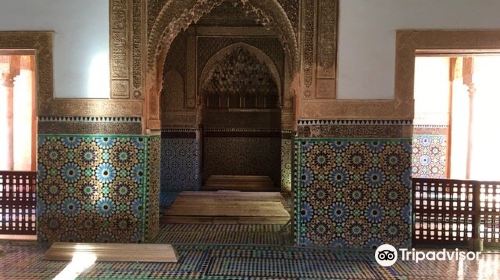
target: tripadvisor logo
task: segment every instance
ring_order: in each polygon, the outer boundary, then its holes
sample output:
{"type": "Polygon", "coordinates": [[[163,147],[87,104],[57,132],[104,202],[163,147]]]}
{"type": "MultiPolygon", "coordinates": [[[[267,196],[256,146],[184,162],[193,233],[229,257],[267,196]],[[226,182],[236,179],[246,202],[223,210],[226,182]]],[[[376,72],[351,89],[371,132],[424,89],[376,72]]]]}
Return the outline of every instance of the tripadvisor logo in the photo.
{"type": "Polygon", "coordinates": [[[470,261],[479,260],[481,252],[470,252],[460,251],[456,249],[452,251],[444,249],[437,251],[417,251],[414,249],[408,250],[410,249],[403,248],[399,249],[399,255],[397,249],[391,245],[385,244],[378,247],[375,253],[375,259],[379,265],[386,267],[394,265],[399,258],[403,261],[412,261],[416,263],[426,260],[431,261],[470,261]]]}
{"type": "Polygon", "coordinates": [[[378,264],[385,267],[391,266],[395,264],[398,258],[398,254],[396,248],[391,245],[387,244],[385,244],[378,247],[375,253],[375,258],[378,264]]]}

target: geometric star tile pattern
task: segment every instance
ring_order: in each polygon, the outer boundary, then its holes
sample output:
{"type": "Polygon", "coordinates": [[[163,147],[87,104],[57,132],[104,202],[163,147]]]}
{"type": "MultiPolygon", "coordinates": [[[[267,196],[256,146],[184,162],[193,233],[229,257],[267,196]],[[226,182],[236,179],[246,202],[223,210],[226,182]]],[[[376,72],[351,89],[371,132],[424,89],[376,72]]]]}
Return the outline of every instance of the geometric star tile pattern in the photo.
{"type": "Polygon", "coordinates": [[[431,178],[438,179],[447,177],[447,154],[448,152],[447,135],[414,135],[413,140],[412,170],[413,177],[418,178],[431,178]]]}
{"type": "Polygon", "coordinates": [[[201,186],[200,169],[200,161],[199,142],[194,138],[163,138],[161,141],[161,166],[161,180],[162,184],[161,191],[163,195],[169,192],[194,191],[199,190],[201,186]]]}
{"type": "Polygon", "coordinates": [[[38,146],[38,187],[37,196],[38,236],[41,241],[118,242],[135,242],[143,240],[145,235],[145,217],[148,189],[146,175],[148,137],[139,136],[87,135],[40,135],[38,146]]]}
{"type": "Polygon", "coordinates": [[[331,247],[358,249],[377,248],[380,244],[387,243],[400,247],[410,246],[410,229],[411,159],[411,140],[405,139],[296,139],[296,189],[295,194],[296,216],[295,231],[297,243],[303,245],[319,245],[331,247]]]}

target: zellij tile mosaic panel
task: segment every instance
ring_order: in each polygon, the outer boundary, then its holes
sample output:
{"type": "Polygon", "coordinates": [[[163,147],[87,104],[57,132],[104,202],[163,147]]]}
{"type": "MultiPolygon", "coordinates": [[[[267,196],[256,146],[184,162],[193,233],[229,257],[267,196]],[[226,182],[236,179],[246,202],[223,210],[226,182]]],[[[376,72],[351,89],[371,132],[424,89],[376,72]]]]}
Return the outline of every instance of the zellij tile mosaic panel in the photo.
{"type": "Polygon", "coordinates": [[[413,142],[412,169],[413,178],[447,178],[447,154],[448,152],[447,135],[414,135],[413,142]]]}
{"type": "Polygon", "coordinates": [[[70,135],[41,135],[39,139],[38,164],[38,203],[37,207],[39,239],[51,241],[110,242],[134,242],[144,240],[146,191],[147,137],[135,136],[92,136],[70,135]]]}
{"type": "Polygon", "coordinates": [[[379,244],[387,243],[397,246],[408,246],[410,241],[411,151],[411,139],[392,139],[388,140],[378,139],[296,139],[296,146],[296,206],[296,235],[297,243],[303,245],[315,245],[359,249],[376,248],[379,244]]]}
{"type": "Polygon", "coordinates": [[[201,186],[200,169],[200,154],[198,141],[194,138],[163,138],[161,141],[161,164],[163,168],[161,170],[161,178],[162,184],[161,193],[188,191],[194,191],[199,190],[201,186]]]}

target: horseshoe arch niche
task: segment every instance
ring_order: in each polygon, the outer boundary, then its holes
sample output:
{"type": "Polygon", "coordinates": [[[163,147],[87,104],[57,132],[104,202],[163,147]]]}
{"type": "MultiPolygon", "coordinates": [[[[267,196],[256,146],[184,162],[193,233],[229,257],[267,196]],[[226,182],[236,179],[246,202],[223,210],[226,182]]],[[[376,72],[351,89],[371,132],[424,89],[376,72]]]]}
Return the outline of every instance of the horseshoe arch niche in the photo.
{"type": "MultiPolygon", "coordinates": [[[[222,0],[209,0],[205,1],[168,1],[161,9],[153,24],[148,38],[147,57],[146,84],[145,108],[147,113],[147,128],[153,130],[161,129],[160,112],[160,93],[162,89],[162,77],[164,69],[164,63],[172,42],[180,32],[187,29],[190,25],[194,24],[201,18],[226,1],[222,0]]],[[[286,57],[287,81],[285,85],[285,94],[289,94],[290,90],[286,90],[292,87],[298,72],[299,56],[297,38],[291,23],[282,7],[277,0],[232,0],[236,8],[241,9],[257,18],[262,25],[278,34],[283,34],[279,36],[286,57]]],[[[293,117],[287,116],[288,122],[291,127],[293,117]]]]}

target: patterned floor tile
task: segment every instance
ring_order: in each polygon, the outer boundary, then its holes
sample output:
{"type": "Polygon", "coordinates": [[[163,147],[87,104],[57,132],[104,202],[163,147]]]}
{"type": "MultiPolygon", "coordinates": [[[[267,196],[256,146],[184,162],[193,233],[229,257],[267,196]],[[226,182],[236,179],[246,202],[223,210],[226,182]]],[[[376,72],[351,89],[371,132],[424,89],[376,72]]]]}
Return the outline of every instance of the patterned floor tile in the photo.
{"type": "Polygon", "coordinates": [[[425,262],[418,264],[402,262],[390,268],[380,267],[375,263],[370,254],[360,252],[348,254],[328,249],[253,245],[176,245],[180,255],[180,262],[176,264],[98,264],[82,275],[80,279],[98,279],[102,276],[118,277],[117,279],[460,279],[460,275],[465,276],[461,279],[495,279],[499,270],[500,255],[488,255],[479,263],[439,262],[425,262]],[[497,272],[486,275],[487,271],[492,269],[497,272]]]}
{"type": "MultiPolygon", "coordinates": [[[[80,275],[77,279],[207,279],[216,280],[229,279],[233,280],[244,279],[262,280],[267,279],[300,279],[304,280],[323,279],[490,279],[500,279],[500,253],[484,253],[479,262],[443,261],[425,261],[418,263],[398,261],[393,267],[383,268],[374,261],[373,253],[365,251],[343,251],[321,247],[302,247],[267,244],[240,245],[194,244],[173,244],[179,255],[179,263],[168,263],[98,262],[80,275]]],[[[0,279],[18,280],[51,279],[64,269],[68,263],[47,261],[42,258],[47,246],[35,243],[0,242],[0,250],[5,252],[0,257],[0,279]]],[[[230,232],[231,230],[219,225],[213,225],[209,230],[230,232]]],[[[254,230],[262,230],[258,227],[246,226],[239,229],[254,230]]],[[[163,231],[176,227],[163,227],[163,231]]],[[[163,233],[164,238],[170,238],[168,234],[163,233]]],[[[184,225],[184,229],[194,229],[184,225]]],[[[230,226],[233,230],[238,227],[230,226]]],[[[180,225],[177,230],[183,229],[180,225]]]]}
{"type": "Polygon", "coordinates": [[[289,227],[278,225],[244,225],[190,224],[171,224],[169,225],[164,225],[156,239],[156,243],[192,244],[271,244],[276,245],[292,243],[292,235],[289,227]]]}

